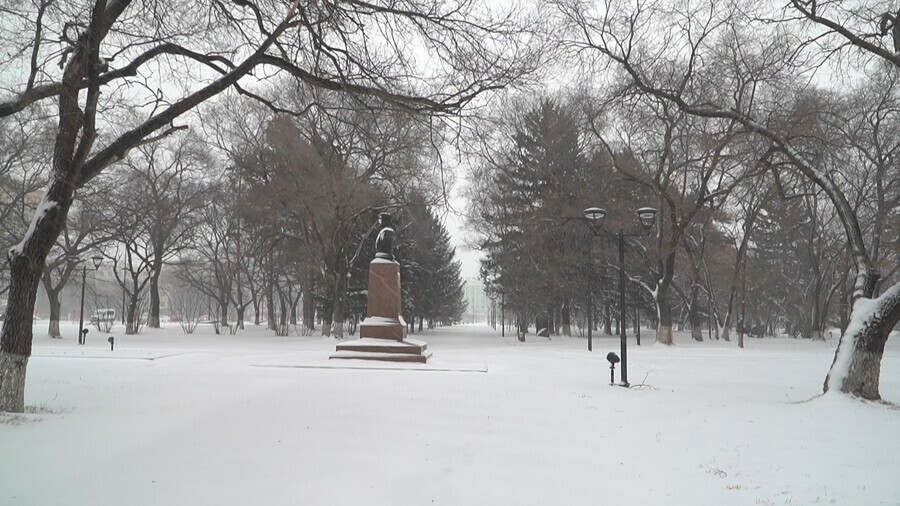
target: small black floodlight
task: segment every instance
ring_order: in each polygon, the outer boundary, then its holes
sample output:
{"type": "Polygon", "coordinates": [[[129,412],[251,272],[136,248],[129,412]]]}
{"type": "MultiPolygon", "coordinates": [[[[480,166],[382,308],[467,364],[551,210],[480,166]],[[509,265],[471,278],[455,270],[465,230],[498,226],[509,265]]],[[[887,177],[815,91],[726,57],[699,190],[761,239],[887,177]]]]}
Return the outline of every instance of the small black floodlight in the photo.
{"type": "Polygon", "coordinates": [[[614,374],[615,368],[615,364],[620,362],[619,356],[614,352],[609,352],[606,357],[610,364],[610,384],[611,386],[615,384],[614,374]]]}

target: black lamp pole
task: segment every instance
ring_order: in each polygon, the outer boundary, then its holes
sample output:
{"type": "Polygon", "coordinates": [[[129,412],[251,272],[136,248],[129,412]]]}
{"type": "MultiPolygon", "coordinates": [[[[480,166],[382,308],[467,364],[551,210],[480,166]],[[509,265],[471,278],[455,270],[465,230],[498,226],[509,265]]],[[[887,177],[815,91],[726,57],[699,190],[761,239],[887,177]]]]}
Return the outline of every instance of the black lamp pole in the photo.
{"type": "Polygon", "coordinates": [[[620,308],[620,342],[621,364],[620,374],[621,378],[621,382],[623,386],[629,386],[627,378],[627,346],[625,324],[626,315],[625,292],[624,255],[624,231],[620,228],[618,232],[619,272],[620,308]]]}
{"type": "Polygon", "coordinates": [[[592,329],[593,325],[592,316],[593,309],[592,294],[592,271],[590,262],[588,262],[587,267],[588,273],[587,277],[588,285],[587,310],[588,344],[588,351],[592,351],[592,329]]]}
{"type": "Polygon", "coordinates": [[[125,310],[126,300],[125,279],[125,269],[123,265],[122,274],[122,282],[123,290],[122,288],[121,311],[121,323],[124,327],[125,323],[125,310]]]}
{"type": "Polygon", "coordinates": [[[78,345],[84,344],[83,329],[83,323],[84,301],[85,292],[86,270],[86,265],[83,265],[82,275],[81,292],[81,296],[79,318],[78,345]]]}
{"type": "Polygon", "coordinates": [[[501,319],[501,337],[505,337],[505,307],[504,303],[505,299],[504,295],[501,292],[501,301],[500,305],[501,319]]]}
{"type": "Polygon", "coordinates": [[[592,272],[591,249],[593,238],[600,234],[600,228],[607,214],[605,210],[597,207],[592,207],[583,210],[583,218],[587,221],[591,234],[588,240],[588,258],[587,267],[588,273],[587,277],[588,285],[587,317],[588,335],[588,351],[592,351],[592,334],[593,320],[592,315],[593,311],[592,292],[592,272]]]}

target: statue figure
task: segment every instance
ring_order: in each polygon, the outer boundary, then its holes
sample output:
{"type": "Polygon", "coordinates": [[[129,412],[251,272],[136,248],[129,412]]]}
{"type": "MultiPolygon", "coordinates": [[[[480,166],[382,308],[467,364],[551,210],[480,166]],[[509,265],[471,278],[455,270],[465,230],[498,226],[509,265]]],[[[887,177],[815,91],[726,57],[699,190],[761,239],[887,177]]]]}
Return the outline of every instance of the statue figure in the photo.
{"type": "Polygon", "coordinates": [[[392,226],[390,213],[381,213],[379,216],[379,224],[381,228],[375,241],[376,253],[375,258],[384,259],[394,261],[393,250],[393,245],[395,234],[392,226]]]}

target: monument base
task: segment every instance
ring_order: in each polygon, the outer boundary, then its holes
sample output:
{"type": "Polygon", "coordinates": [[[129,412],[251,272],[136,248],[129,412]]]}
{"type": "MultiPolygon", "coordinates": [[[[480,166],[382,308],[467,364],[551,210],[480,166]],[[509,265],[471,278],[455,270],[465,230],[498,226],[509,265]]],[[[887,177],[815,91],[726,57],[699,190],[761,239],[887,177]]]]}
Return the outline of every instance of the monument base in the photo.
{"type": "Polygon", "coordinates": [[[333,359],[349,359],[425,363],[432,353],[428,350],[425,342],[412,339],[398,340],[374,337],[361,337],[359,340],[337,344],[336,352],[328,358],[333,359]]]}
{"type": "Polygon", "coordinates": [[[407,328],[406,323],[401,316],[395,318],[376,316],[368,316],[360,323],[359,330],[361,338],[375,338],[399,341],[403,341],[407,335],[407,328]]]}
{"type": "Polygon", "coordinates": [[[328,358],[335,359],[351,359],[425,363],[431,355],[426,343],[406,338],[407,334],[407,326],[401,315],[401,299],[400,267],[397,262],[383,257],[380,249],[378,256],[369,265],[367,316],[360,324],[360,340],[337,344],[335,353],[328,358]]]}

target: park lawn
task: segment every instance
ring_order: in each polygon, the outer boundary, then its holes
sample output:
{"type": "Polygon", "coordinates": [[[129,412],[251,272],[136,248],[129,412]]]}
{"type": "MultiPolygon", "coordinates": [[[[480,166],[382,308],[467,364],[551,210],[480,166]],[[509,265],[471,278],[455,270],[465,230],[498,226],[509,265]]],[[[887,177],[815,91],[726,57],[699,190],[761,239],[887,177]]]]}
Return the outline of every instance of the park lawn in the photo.
{"type": "MultiPolygon", "coordinates": [[[[617,337],[595,337],[593,352],[586,352],[586,339],[528,337],[524,344],[484,326],[469,325],[431,330],[414,337],[427,341],[435,356],[425,366],[327,360],[337,341],[320,337],[277,337],[253,325],[235,335],[214,335],[209,325],[188,336],[174,323],[133,336],[92,332],[85,347],[74,344],[78,324],[62,324],[65,340],[46,339],[46,322],[38,322],[26,391],[27,415],[0,415],[0,504],[5,505],[552,505],[741,505],[822,504],[853,505],[900,504],[900,411],[893,405],[858,401],[839,395],[818,396],[837,343],[787,339],[747,339],[745,350],[726,342],[691,343],[687,334],[676,334],[676,346],[654,345],[648,329],[639,348],[629,337],[629,389],[609,385],[608,351],[620,351],[617,337]],[[115,350],[110,352],[107,335],[115,335],[115,350]]],[[[900,401],[900,344],[891,339],[882,366],[881,392],[886,401],[900,401]]]]}

